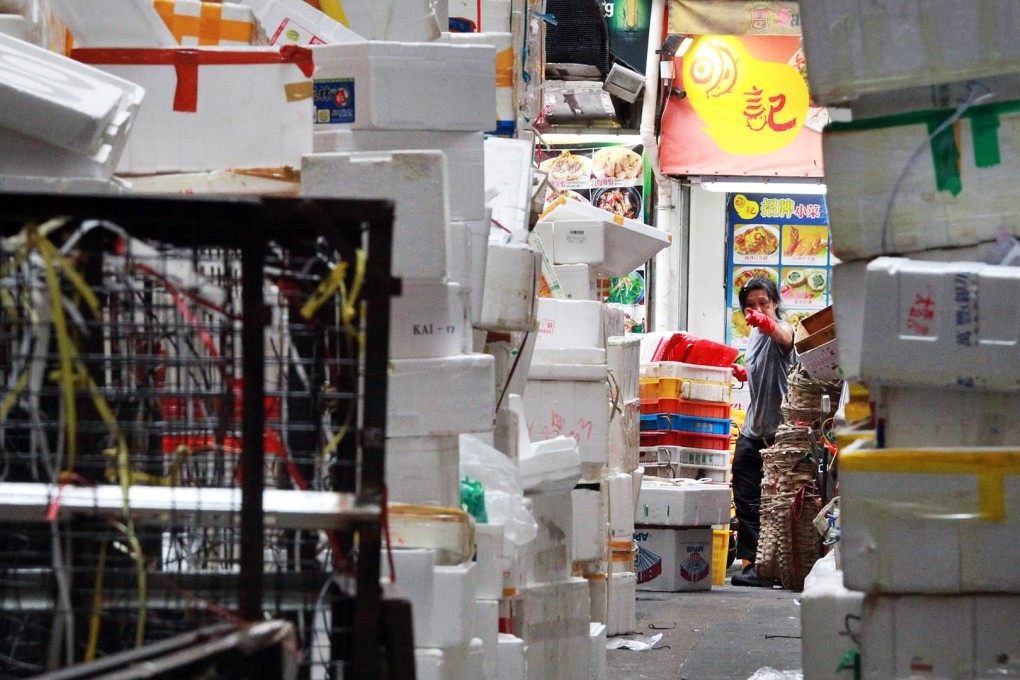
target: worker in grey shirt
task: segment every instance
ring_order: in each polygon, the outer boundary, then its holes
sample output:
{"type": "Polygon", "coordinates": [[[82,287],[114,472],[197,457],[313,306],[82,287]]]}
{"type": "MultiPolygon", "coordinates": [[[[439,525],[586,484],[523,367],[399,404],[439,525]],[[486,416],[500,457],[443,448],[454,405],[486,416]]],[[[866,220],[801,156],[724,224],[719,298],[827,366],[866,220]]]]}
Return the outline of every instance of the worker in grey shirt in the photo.
{"type": "Polygon", "coordinates": [[[766,277],[753,277],[739,290],[739,301],[751,330],[744,361],[745,374],[736,366],[734,371],[738,379],[747,379],[750,396],[746,418],[735,447],[732,469],[732,485],[737,521],[737,556],[743,564],[742,572],[731,579],[731,585],[771,587],[772,582],[758,578],[754,569],[758,543],[761,489],[763,474],[761,450],[772,445],[782,418],[781,408],[782,400],[787,391],[787,374],[795,359],[793,327],[779,318],[780,296],[775,282],[766,277]]]}

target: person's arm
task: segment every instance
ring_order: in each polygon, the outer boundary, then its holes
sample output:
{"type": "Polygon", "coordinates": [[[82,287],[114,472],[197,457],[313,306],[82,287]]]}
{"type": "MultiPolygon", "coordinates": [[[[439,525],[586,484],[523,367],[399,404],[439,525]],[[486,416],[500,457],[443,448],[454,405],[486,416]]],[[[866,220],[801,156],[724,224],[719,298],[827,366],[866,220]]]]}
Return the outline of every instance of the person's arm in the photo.
{"type": "Polygon", "coordinates": [[[794,332],[792,326],[782,321],[775,322],[775,329],[768,334],[785,352],[789,352],[793,348],[794,338],[794,332]]]}
{"type": "Polygon", "coordinates": [[[748,324],[757,328],[761,332],[767,335],[782,348],[785,352],[789,352],[793,346],[794,334],[792,326],[784,322],[774,319],[770,316],[754,309],[747,309],[744,313],[748,324]]]}

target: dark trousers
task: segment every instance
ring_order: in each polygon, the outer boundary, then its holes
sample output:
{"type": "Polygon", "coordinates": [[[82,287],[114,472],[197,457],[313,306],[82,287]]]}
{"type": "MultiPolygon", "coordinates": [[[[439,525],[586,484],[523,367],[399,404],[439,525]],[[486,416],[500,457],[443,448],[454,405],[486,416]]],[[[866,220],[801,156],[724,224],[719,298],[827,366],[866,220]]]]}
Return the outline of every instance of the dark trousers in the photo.
{"type": "Polygon", "coordinates": [[[736,442],[732,467],[732,483],[735,511],[738,522],[737,539],[737,555],[739,559],[755,562],[759,533],[760,515],[761,484],[763,476],[763,466],[760,452],[771,444],[765,440],[747,437],[741,433],[736,442]]]}

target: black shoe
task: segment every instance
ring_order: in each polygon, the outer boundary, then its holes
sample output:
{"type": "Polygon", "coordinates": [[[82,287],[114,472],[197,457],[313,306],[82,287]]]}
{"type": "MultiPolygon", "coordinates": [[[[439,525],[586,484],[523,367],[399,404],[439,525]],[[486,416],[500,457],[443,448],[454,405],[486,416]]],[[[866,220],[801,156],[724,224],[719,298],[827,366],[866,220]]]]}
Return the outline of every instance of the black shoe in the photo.
{"type": "Polygon", "coordinates": [[[756,574],[754,568],[754,564],[750,564],[744,568],[740,574],[736,575],[731,578],[731,585],[737,586],[760,587],[772,588],[773,583],[760,578],[756,574]]]}

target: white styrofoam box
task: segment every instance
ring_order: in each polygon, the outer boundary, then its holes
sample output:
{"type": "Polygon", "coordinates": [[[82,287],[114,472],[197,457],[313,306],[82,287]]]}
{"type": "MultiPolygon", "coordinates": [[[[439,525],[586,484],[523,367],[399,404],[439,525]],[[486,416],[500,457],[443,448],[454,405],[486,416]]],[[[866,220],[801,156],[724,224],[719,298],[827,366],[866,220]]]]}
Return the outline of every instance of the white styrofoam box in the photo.
{"type": "Polygon", "coordinates": [[[447,647],[466,644],[474,637],[474,621],[476,586],[476,562],[467,562],[457,565],[435,565],[434,570],[433,593],[434,602],[431,628],[421,637],[415,636],[415,646],[430,647],[447,647]]]}
{"type": "Polygon", "coordinates": [[[569,491],[573,489],[581,475],[581,463],[577,442],[574,438],[560,435],[549,439],[531,442],[530,451],[523,452],[518,461],[522,489],[527,493],[538,492],[569,491]]]}
{"type": "Polygon", "coordinates": [[[387,396],[387,435],[395,437],[450,434],[491,431],[495,412],[494,361],[492,355],[468,354],[444,358],[391,360],[387,396]]]}
{"type": "Polygon", "coordinates": [[[605,306],[601,302],[577,300],[563,300],[551,298],[538,298],[537,308],[538,335],[535,348],[605,348],[606,344],[604,313],[605,306]]]}
{"type": "Polygon", "coordinates": [[[357,129],[486,131],[495,127],[495,50],[492,46],[370,41],[366,43],[340,44],[314,47],[315,61],[315,125],[324,129],[338,124],[357,129]]]}
{"type": "Polygon", "coordinates": [[[960,192],[938,191],[927,122],[921,117],[914,124],[879,127],[884,119],[854,123],[826,131],[823,139],[828,191],[826,202],[829,212],[833,254],[846,261],[896,253],[903,254],[939,248],[967,246],[994,239],[1001,228],[1020,236],[1020,227],[1012,217],[1011,201],[1012,181],[1020,169],[1020,114],[996,114],[999,159],[993,164],[984,164],[982,158],[975,158],[974,119],[966,117],[953,128],[959,131],[958,158],[950,161],[959,167],[960,192]],[[887,224],[884,241],[882,227],[887,224]]]}
{"type": "Polygon", "coordinates": [[[592,680],[609,680],[607,653],[607,625],[593,621],[590,625],[589,669],[588,677],[592,680]]]}
{"type": "Polygon", "coordinates": [[[447,25],[440,25],[430,0],[343,0],[342,9],[347,25],[358,34],[370,40],[404,42],[425,42],[438,39],[447,25]]]}
{"type": "Polygon", "coordinates": [[[288,45],[283,47],[180,47],[169,49],[74,49],[71,57],[143,86],[147,94],[116,169],[119,174],[141,174],[217,170],[236,168],[299,167],[302,156],[311,150],[312,101],[309,92],[313,62],[308,49],[288,45]]]}
{"type": "Polygon", "coordinates": [[[547,365],[567,364],[572,365],[590,365],[607,366],[607,355],[606,350],[599,348],[562,348],[536,347],[532,355],[532,364],[547,365]]]}
{"type": "Polygon", "coordinates": [[[447,159],[450,220],[455,221],[477,221],[485,219],[484,202],[484,136],[482,132],[439,131],[433,130],[358,130],[337,128],[333,126],[325,130],[314,130],[313,149],[315,153],[434,150],[443,152],[447,159]]]}
{"type": "MultiPolygon", "coordinates": [[[[7,192],[32,193],[64,193],[116,194],[129,193],[131,189],[131,184],[117,178],[93,178],[13,175],[0,173],[0,191],[7,192]]],[[[4,157],[4,151],[0,149],[0,158],[4,157]]]]}
{"type": "Polygon", "coordinates": [[[942,108],[950,104],[956,105],[966,101],[974,93],[995,92],[995,101],[1002,102],[1020,99],[1020,75],[1016,72],[977,78],[973,78],[941,84],[937,86],[921,86],[904,88],[893,91],[884,90],[879,92],[864,94],[848,102],[844,109],[850,110],[850,120],[861,120],[942,108]]]}
{"type": "Polygon", "coordinates": [[[475,603],[474,619],[475,629],[474,636],[483,642],[484,657],[483,664],[484,668],[482,678],[495,678],[497,673],[499,629],[499,599],[477,599],[475,603]]]}
{"type": "Polygon", "coordinates": [[[1020,628],[1013,624],[1020,612],[1020,596],[983,594],[974,596],[869,596],[865,598],[859,635],[861,651],[861,677],[867,680],[886,678],[917,677],[974,679],[1004,675],[1004,659],[1013,660],[1020,645],[1020,628]]]}
{"type": "Polygon", "coordinates": [[[605,559],[608,535],[600,490],[588,488],[577,488],[572,491],[573,541],[573,561],[589,561],[605,559]]]}
{"type": "Polygon", "coordinates": [[[979,392],[960,390],[934,390],[922,388],[885,386],[869,391],[869,397],[873,400],[876,416],[884,425],[884,446],[888,448],[969,446],[993,447],[1020,446],[1020,420],[1016,416],[1020,411],[1020,393],[979,392]]]}
{"type": "Polygon", "coordinates": [[[636,614],[636,587],[637,583],[636,572],[624,572],[622,573],[613,573],[608,580],[607,605],[607,634],[611,636],[631,633],[637,631],[636,614]]]}
{"type": "Polygon", "coordinates": [[[597,232],[602,231],[603,257],[598,266],[599,271],[610,276],[625,276],[649,260],[658,252],[670,244],[669,234],[633,219],[623,217],[595,207],[561,197],[552,203],[543,214],[535,227],[553,263],[568,263],[566,256],[557,251],[549,252],[559,240],[557,223],[573,223],[579,221],[595,221],[603,226],[585,228],[585,239],[597,238],[597,232]]]}
{"type": "Polygon", "coordinates": [[[485,279],[480,318],[476,326],[490,330],[523,331],[534,331],[536,319],[536,303],[541,269],[539,253],[526,246],[518,245],[488,243],[485,268],[485,279]]]}
{"type": "Polygon", "coordinates": [[[611,469],[626,471],[634,470],[638,465],[638,456],[640,428],[640,399],[634,399],[620,403],[611,412],[609,427],[609,457],[608,464],[611,469]]]}
{"type": "Polygon", "coordinates": [[[48,0],[52,10],[58,15],[74,36],[75,44],[84,47],[135,48],[174,47],[178,43],[167,26],[160,18],[150,2],[135,0],[109,0],[103,3],[81,2],[74,0],[48,0]]]}
{"type": "Polygon", "coordinates": [[[304,45],[364,42],[364,38],[337,21],[302,0],[238,0],[253,8],[265,32],[270,44],[291,44],[304,45]]]}
{"type": "Polygon", "coordinates": [[[498,637],[498,671],[497,680],[525,680],[526,676],[524,648],[524,643],[522,639],[510,634],[500,633],[498,637]]]}
{"type": "Polygon", "coordinates": [[[848,622],[860,619],[865,593],[844,588],[842,573],[835,565],[835,553],[831,550],[827,555],[817,561],[805,578],[801,601],[801,651],[804,680],[840,680],[840,674],[836,670],[847,652],[856,647],[846,630],[848,622]]]}
{"type": "Polygon", "coordinates": [[[252,8],[238,2],[219,2],[217,7],[211,7],[207,0],[148,0],[148,4],[154,8],[181,46],[211,45],[224,46],[246,46],[256,44],[265,44],[265,39],[259,32],[259,23],[252,8]]]}
{"type": "Polygon", "coordinates": [[[438,151],[370,152],[313,154],[302,158],[302,190],[306,196],[392,200],[396,203],[393,236],[392,274],[397,277],[442,280],[447,275],[447,243],[450,219],[447,195],[448,184],[445,155],[438,151]]]}
{"type": "Polygon", "coordinates": [[[533,440],[546,439],[561,435],[573,436],[577,441],[582,463],[604,464],[608,462],[610,405],[610,392],[605,366],[575,366],[571,367],[532,365],[523,396],[528,431],[533,440]]]}
{"type": "Polygon", "coordinates": [[[608,500],[610,532],[613,543],[619,540],[625,540],[629,543],[634,531],[634,512],[633,479],[631,474],[627,472],[610,473],[607,480],[603,483],[603,487],[608,489],[608,500]]]}
{"type": "Polygon", "coordinates": [[[442,648],[415,646],[415,677],[419,680],[480,680],[483,676],[484,643],[481,639],[475,638],[465,643],[442,648]]]}
{"type": "Polygon", "coordinates": [[[463,353],[468,343],[467,337],[470,327],[468,290],[460,284],[429,280],[412,280],[404,279],[401,295],[392,297],[390,305],[390,332],[389,357],[398,359],[452,356],[463,353]]]}
{"type": "Polygon", "coordinates": [[[575,300],[598,300],[597,278],[597,269],[592,265],[581,263],[575,264],[567,264],[553,265],[552,268],[565,298],[575,300]]]}
{"type": "Polygon", "coordinates": [[[474,23],[476,31],[492,32],[509,30],[510,22],[511,4],[510,0],[450,0],[448,7],[449,17],[466,19],[474,23]]]}
{"type": "MultiPolygon", "coordinates": [[[[427,639],[433,622],[434,589],[435,583],[434,569],[435,551],[428,549],[392,549],[391,554],[396,580],[393,586],[394,596],[410,601],[412,608],[412,622],[415,645],[424,646],[421,641],[427,639]]],[[[389,579],[389,561],[384,554],[380,563],[383,578],[389,579]]]]}
{"type": "Polygon", "coordinates": [[[601,220],[588,219],[581,220],[541,221],[536,226],[536,231],[542,241],[543,247],[550,256],[553,264],[558,265],[577,263],[599,265],[605,260],[605,236],[606,230],[601,220]]]}
{"type": "Polygon", "coordinates": [[[837,273],[833,281],[847,282],[849,291],[841,291],[834,306],[839,337],[840,364],[846,379],[868,383],[1013,391],[1020,389],[1020,373],[1002,368],[1020,365],[1020,267],[1006,267],[969,262],[938,262],[882,257],[867,264],[862,287],[859,267],[849,270],[856,273],[845,277],[837,273]],[[857,299],[851,295],[863,287],[863,295],[857,299]]]}
{"type": "Polygon", "coordinates": [[[0,34],[1,34],[25,41],[29,41],[29,23],[24,15],[17,14],[2,14],[0,17],[0,34]]]}
{"type": "Polygon", "coordinates": [[[533,552],[533,557],[526,566],[527,584],[558,582],[570,576],[573,562],[573,507],[571,490],[529,494],[527,498],[538,526],[536,540],[527,548],[533,552]]]}
{"type": "Polygon", "coordinates": [[[477,578],[476,595],[477,599],[497,600],[503,596],[503,585],[504,525],[497,524],[475,524],[475,530],[476,550],[475,557],[477,564],[476,574],[477,578]]]}
{"type": "Polygon", "coordinates": [[[711,526],[703,527],[663,528],[640,525],[636,528],[634,539],[638,547],[636,571],[637,577],[637,589],[670,592],[698,590],[709,590],[711,586],[711,572],[713,535],[711,526]]]}
{"type": "Polygon", "coordinates": [[[450,33],[451,44],[472,45],[490,45],[496,51],[494,77],[496,85],[495,92],[495,107],[496,127],[488,130],[503,133],[512,132],[516,121],[515,76],[513,69],[514,62],[513,39],[508,30],[503,32],[489,31],[482,33],[450,33]]]}
{"type": "Polygon", "coordinates": [[[666,526],[701,526],[729,524],[731,492],[728,484],[679,479],[646,478],[642,484],[634,522],[641,525],[666,526]]]}
{"type": "MultiPolygon", "coordinates": [[[[812,0],[801,5],[805,55],[813,100],[822,103],[833,103],[852,98],[857,94],[942,83],[1020,70],[1020,48],[1012,37],[1011,27],[1016,25],[1016,5],[1009,0],[989,0],[977,3],[961,3],[950,0],[886,0],[882,2],[829,0],[812,0]]],[[[826,155],[826,177],[830,173],[826,155]]]]}
{"type": "Polygon", "coordinates": [[[492,210],[492,218],[513,234],[524,234],[529,226],[533,171],[534,143],[523,140],[490,137],[485,140],[485,169],[484,176],[486,193],[495,192],[496,196],[490,203],[492,210]]]}
{"type": "MultiPolygon", "coordinates": [[[[484,298],[489,241],[489,218],[477,221],[467,222],[451,221],[447,246],[447,279],[459,283],[470,290],[470,306],[471,320],[474,325],[480,323],[484,298]]],[[[475,343],[479,347],[484,346],[484,334],[480,343],[475,343]]]]}
{"type": "Polygon", "coordinates": [[[530,585],[520,593],[515,629],[524,641],[528,680],[541,680],[558,677],[584,677],[589,667],[590,627],[589,612],[590,608],[588,582],[582,578],[566,578],[556,582],[530,585]]]}
{"type": "Polygon", "coordinates": [[[640,348],[641,340],[640,335],[614,335],[607,338],[607,363],[621,401],[625,402],[639,398],[640,360],[640,348]]]}
{"type": "Polygon", "coordinates": [[[1020,592],[1020,575],[1011,565],[1017,555],[1014,538],[1020,521],[1020,450],[962,448],[958,449],[867,449],[840,453],[841,545],[845,586],[867,592],[909,593],[1020,592]],[[916,579],[916,564],[931,564],[924,579],[916,579]]]}
{"type": "Polygon", "coordinates": [[[386,468],[385,473],[388,500],[392,502],[441,507],[460,507],[459,456],[459,441],[456,435],[436,436],[388,437],[385,441],[386,468]]]}
{"type": "Polygon", "coordinates": [[[137,84],[15,38],[0,33],[0,173],[27,176],[71,176],[87,178],[108,178],[112,175],[136,120],[146,90],[137,84]]]}

